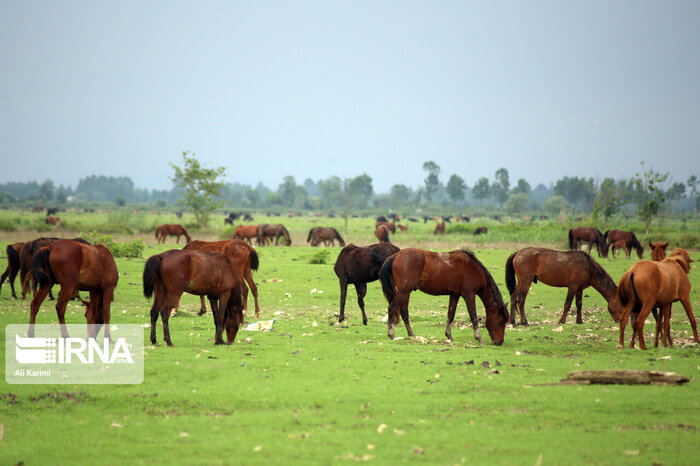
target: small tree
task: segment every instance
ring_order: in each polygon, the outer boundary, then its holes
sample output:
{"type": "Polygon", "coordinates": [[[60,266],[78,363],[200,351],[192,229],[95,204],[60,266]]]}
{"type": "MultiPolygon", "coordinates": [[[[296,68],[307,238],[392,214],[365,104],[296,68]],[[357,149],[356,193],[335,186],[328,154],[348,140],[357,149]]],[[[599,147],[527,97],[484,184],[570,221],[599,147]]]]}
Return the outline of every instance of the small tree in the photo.
{"type": "Polygon", "coordinates": [[[479,201],[482,201],[490,196],[490,188],[488,179],[485,177],[480,177],[475,184],[472,192],[472,196],[479,201]]]}
{"type": "Polygon", "coordinates": [[[495,172],[495,180],[490,189],[491,194],[494,198],[502,207],[509,196],[509,191],[510,187],[509,176],[507,169],[501,168],[495,172]]]}
{"type": "Polygon", "coordinates": [[[637,173],[634,178],[636,190],[637,204],[637,213],[645,223],[645,233],[648,234],[650,224],[653,219],[658,213],[661,206],[665,200],[663,185],[668,177],[668,173],[664,174],[657,173],[650,167],[648,171],[644,171],[644,162],[642,162],[642,173],[637,173]]]}
{"type": "Polygon", "coordinates": [[[601,215],[604,217],[606,223],[611,216],[618,212],[623,205],[627,203],[626,198],[627,194],[624,190],[624,182],[621,183],[622,188],[618,187],[612,178],[606,178],[602,182],[598,191],[593,212],[594,219],[601,215]]]}
{"type": "Polygon", "coordinates": [[[464,199],[464,193],[466,186],[464,179],[458,175],[452,174],[448,181],[446,188],[447,193],[454,203],[456,203],[464,199]]]}
{"type": "Polygon", "coordinates": [[[510,195],[505,204],[505,207],[508,212],[512,214],[522,214],[530,208],[532,201],[526,193],[515,193],[510,195]]]}
{"type": "Polygon", "coordinates": [[[696,175],[693,175],[688,178],[687,185],[690,190],[690,195],[694,198],[695,202],[695,211],[700,213],[700,181],[696,175]]]}
{"type": "Polygon", "coordinates": [[[196,220],[200,226],[206,226],[210,215],[217,207],[224,205],[220,198],[220,191],[224,184],[219,178],[225,174],[225,167],[211,168],[204,168],[196,158],[195,154],[188,151],[182,151],[183,167],[170,163],[171,168],[176,172],[170,179],[173,183],[182,193],[184,197],[184,203],[187,207],[191,208],[196,220]]]}

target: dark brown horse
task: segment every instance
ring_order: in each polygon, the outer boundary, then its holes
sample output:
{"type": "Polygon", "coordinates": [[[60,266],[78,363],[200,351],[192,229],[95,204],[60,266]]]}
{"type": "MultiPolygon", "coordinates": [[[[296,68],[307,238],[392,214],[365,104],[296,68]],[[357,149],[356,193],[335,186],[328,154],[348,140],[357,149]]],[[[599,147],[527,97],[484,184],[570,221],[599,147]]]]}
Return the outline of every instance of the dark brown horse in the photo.
{"type": "Polygon", "coordinates": [[[257,238],[258,232],[258,225],[239,225],[234,231],[232,238],[237,239],[244,240],[250,244],[252,243],[251,238],[257,238]]]}
{"type": "Polygon", "coordinates": [[[310,242],[311,246],[318,246],[322,240],[325,246],[333,246],[336,239],[341,247],[345,246],[345,242],[339,232],[335,228],[327,227],[315,227],[310,230],[307,242],[310,242]]]}
{"type": "MultiPolygon", "coordinates": [[[[68,337],[64,316],[67,303],[77,291],[89,291],[89,302],[82,301],[87,306],[85,315],[88,324],[105,325],[104,336],[109,339],[110,308],[119,276],[116,264],[108,248],[100,244],[94,246],[73,240],[59,239],[42,248],[34,255],[31,268],[35,283],[34,287],[40,286],[30,305],[30,322],[28,336],[33,337],[35,320],[40,307],[54,284],[60,284],[60,290],[56,304],[56,309],[63,337],[68,337]]],[[[88,337],[95,337],[100,328],[89,327],[93,330],[88,332],[88,337]]]]}
{"type": "Polygon", "coordinates": [[[187,229],[183,226],[179,224],[164,224],[157,227],[155,232],[155,236],[158,244],[165,243],[167,236],[176,236],[176,244],[179,244],[180,237],[184,235],[186,240],[186,244],[190,243],[192,240],[188,233],[187,229]]]}
{"type": "Polygon", "coordinates": [[[7,267],[0,278],[0,290],[2,285],[9,276],[9,282],[11,289],[12,298],[17,299],[14,284],[15,279],[20,269],[20,253],[21,249],[25,243],[19,242],[7,246],[6,250],[8,261],[7,267]]]}
{"type": "Polygon", "coordinates": [[[471,251],[457,250],[445,253],[439,253],[417,249],[404,249],[387,258],[380,271],[380,278],[385,296],[389,303],[388,312],[388,336],[393,339],[394,335],[394,327],[399,321],[399,314],[403,320],[409,336],[415,336],[410,326],[408,308],[410,293],[417,289],[431,295],[449,295],[448,319],[445,334],[448,339],[452,340],[451,331],[459,298],[463,298],[467,306],[474,331],[475,338],[481,343],[482,339],[479,331],[475,297],[479,296],[486,310],[485,325],[494,344],[501,345],[504,340],[505,326],[508,320],[508,312],[499,290],[492,276],[471,251]]]}
{"type": "Polygon", "coordinates": [[[583,243],[588,243],[588,253],[590,254],[593,245],[595,244],[599,257],[608,257],[608,245],[605,240],[604,236],[597,228],[581,227],[577,227],[570,229],[568,233],[570,250],[578,250],[580,245],[583,243]]]}
{"type": "MultiPolygon", "coordinates": [[[[232,240],[209,242],[194,240],[183,249],[188,250],[194,250],[202,252],[217,252],[223,254],[231,263],[234,270],[238,275],[241,283],[245,280],[254,298],[255,304],[255,317],[260,318],[260,311],[258,299],[258,291],[252,275],[252,271],[257,271],[259,266],[259,258],[255,249],[243,240],[232,240]]],[[[206,312],[206,308],[203,294],[201,297],[201,307],[198,315],[202,315],[206,312]]],[[[247,293],[243,293],[243,299],[244,311],[247,310],[247,293]]]]}
{"type": "Polygon", "coordinates": [[[275,245],[278,245],[280,238],[284,238],[284,243],[287,247],[291,245],[291,238],[286,228],[281,224],[262,224],[258,226],[257,235],[257,245],[266,245],[269,240],[271,243],[274,238],[275,245]]]}
{"type": "Polygon", "coordinates": [[[485,226],[481,226],[476,229],[473,234],[474,236],[478,235],[487,234],[488,232],[488,228],[485,226]]]}
{"type": "Polygon", "coordinates": [[[183,292],[207,296],[213,312],[215,327],[215,345],[224,344],[222,334],[224,326],[226,328],[228,345],[234,342],[239,326],[243,321],[242,284],[228,259],[219,253],[206,253],[189,250],[170,250],[150,257],[146,262],[143,274],[143,293],[147,299],[155,294],[153,305],[150,312],[151,320],[151,343],[156,345],[156,326],[159,313],[162,320],[164,340],[168,346],[173,346],[170,337],[168,321],[171,309],[177,308],[183,292]]]}
{"type": "Polygon", "coordinates": [[[390,243],[389,230],[387,226],[383,224],[378,226],[375,232],[375,234],[376,238],[381,242],[379,243],[390,243]]]}
{"type": "Polygon", "coordinates": [[[379,228],[382,225],[386,226],[390,233],[395,234],[396,229],[396,225],[395,224],[391,222],[381,221],[377,221],[375,224],[375,230],[379,228]]]}
{"type": "MultiPolygon", "coordinates": [[[[24,243],[19,253],[20,267],[20,282],[22,290],[22,299],[26,299],[26,294],[30,291],[30,287],[33,281],[33,276],[31,272],[31,266],[34,255],[38,252],[39,249],[61,238],[49,237],[44,237],[24,243]]],[[[74,238],[73,241],[81,242],[85,244],[89,244],[88,242],[80,238],[74,238]]],[[[51,291],[49,291],[49,299],[53,300],[54,298],[51,291]]]]}
{"type": "Polygon", "coordinates": [[[345,319],[345,305],[348,284],[354,284],[358,298],[358,304],[362,313],[363,324],[367,326],[367,319],[363,299],[367,292],[367,283],[375,281],[379,278],[379,271],[384,261],[391,255],[400,250],[389,242],[385,242],[364,247],[359,247],[351,244],[343,248],[339,254],[334,266],[334,270],[339,280],[340,288],[340,311],[338,321],[342,323],[345,319]]]}
{"type": "Polygon", "coordinates": [[[619,241],[624,241],[626,257],[629,259],[632,248],[636,250],[639,259],[643,258],[644,249],[633,232],[613,229],[615,230],[607,230],[604,235],[603,235],[608,247],[619,241]]]}
{"type": "Polygon", "coordinates": [[[624,346],[624,332],[628,319],[631,315],[633,332],[630,348],[634,348],[635,338],[639,337],[640,349],[646,350],[643,331],[645,321],[654,306],[659,306],[662,310],[663,333],[662,338],[672,346],[670,331],[670,320],[671,304],[679,300],[684,308],[692,328],[695,342],[700,343],[689,296],[691,286],[688,276],[691,260],[687,251],[677,248],[668,258],[660,262],[648,261],[638,261],[620,279],[618,290],[620,300],[624,307],[620,322],[620,336],[618,346],[621,350],[624,346]]]}
{"type": "Polygon", "coordinates": [[[511,307],[510,322],[515,324],[516,309],[520,314],[520,325],[528,325],[524,310],[525,302],[531,284],[539,281],[550,286],[568,288],[563,311],[559,324],[565,323],[574,295],[576,299],[577,316],[576,323],[582,324],[582,291],[591,286],[603,296],[608,303],[608,309],[614,321],[618,321],[622,309],[617,297],[615,283],[606,271],[586,253],[581,251],[558,251],[542,248],[528,247],[514,253],[507,259],[505,276],[507,289],[511,295],[511,307]]]}

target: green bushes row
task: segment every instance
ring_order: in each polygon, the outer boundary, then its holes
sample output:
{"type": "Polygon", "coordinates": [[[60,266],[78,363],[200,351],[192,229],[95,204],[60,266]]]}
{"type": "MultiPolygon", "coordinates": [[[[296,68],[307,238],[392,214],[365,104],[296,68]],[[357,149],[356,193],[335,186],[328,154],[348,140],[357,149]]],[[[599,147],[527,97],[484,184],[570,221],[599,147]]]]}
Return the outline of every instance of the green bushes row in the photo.
{"type": "Polygon", "coordinates": [[[138,238],[132,241],[125,243],[116,243],[111,235],[97,234],[99,233],[92,231],[94,232],[86,233],[81,232],[79,235],[80,238],[84,239],[92,244],[102,244],[108,248],[114,257],[123,258],[141,258],[144,247],[143,242],[138,238]]]}

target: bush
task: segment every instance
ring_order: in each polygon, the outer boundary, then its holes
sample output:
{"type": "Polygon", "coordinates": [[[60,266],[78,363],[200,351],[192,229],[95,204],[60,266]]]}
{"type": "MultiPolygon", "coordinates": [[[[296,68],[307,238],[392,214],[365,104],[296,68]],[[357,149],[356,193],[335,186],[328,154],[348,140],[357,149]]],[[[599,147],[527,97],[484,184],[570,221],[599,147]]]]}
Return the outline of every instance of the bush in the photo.
{"type": "Polygon", "coordinates": [[[17,222],[7,218],[4,218],[0,219],[0,231],[11,232],[16,231],[17,229],[17,222]]]}
{"type": "Polygon", "coordinates": [[[97,244],[102,244],[109,249],[114,257],[123,258],[141,258],[144,247],[143,242],[138,238],[132,241],[125,243],[115,243],[111,235],[102,235],[94,232],[87,233],[81,232],[79,235],[80,238],[84,239],[94,245],[97,244]]]}
{"type": "Polygon", "coordinates": [[[330,258],[330,251],[326,249],[321,249],[311,254],[308,260],[308,264],[326,264],[330,258]]]}

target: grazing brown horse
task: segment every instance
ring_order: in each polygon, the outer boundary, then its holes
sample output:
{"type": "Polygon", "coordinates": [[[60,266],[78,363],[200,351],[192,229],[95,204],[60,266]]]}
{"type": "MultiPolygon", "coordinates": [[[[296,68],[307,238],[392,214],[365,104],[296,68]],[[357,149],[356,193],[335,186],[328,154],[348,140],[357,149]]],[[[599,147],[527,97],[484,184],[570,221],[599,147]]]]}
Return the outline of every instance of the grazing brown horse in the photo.
{"type": "MultiPolygon", "coordinates": [[[[20,250],[19,256],[20,264],[20,281],[22,289],[22,299],[26,299],[26,295],[30,290],[30,286],[34,280],[31,270],[31,266],[34,255],[38,252],[39,249],[59,239],[54,237],[43,237],[25,243],[20,250]]],[[[90,244],[81,238],[74,238],[73,241],[77,241],[86,244],[90,244]]],[[[53,300],[54,298],[51,291],[49,291],[49,299],[53,300]]]]}
{"type": "Polygon", "coordinates": [[[159,313],[162,320],[164,340],[168,346],[173,346],[170,337],[168,321],[171,309],[177,308],[182,292],[208,296],[213,313],[215,325],[215,345],[224,344],[222,334],[224,326],[226,328],[228,345],[234,342],[239,326],[243,321],[242,284],[228,259],[219,253],[206,253],[190,250],[170,250],[150,257],[146,262],[143,274],[143,293],[147,299],[155,294],[153,305],[150,312],[151,320],[151,332],[150,337],[152,344],[156,345],[156,326],[159,313]]]}
{"type": "Polygon", "coordinates": [[[251,238],[258,238],[258,225],[239,225],[234,231],[232,238],[244,240],[250,244],[252,244],[251,238]]]}
{"type": "Polygon", "coordinates": [[[440,223],[436,223],[435,229],[434,232],[435,235],[440,234],[445,234],[445,223],[444,221],[440,223]]]}
{"type": "Polygon", "coordinates": [[[524,309],[525,301],[531,284],[539,281],[550,286],[568,288],[563,311],[559,323],[564,324],[571,306],[572,299],[576,297],[577,316],[576,323],[582,324],[582,291],[591,286],[603,296],[608,303],[608,309],[614,321],[618,321],[622,308],[617,297],[615,283],[606,271],[586,253],[581,251],[558,251],[542,248],[528,247],[514,253],[507,259],[505,276],[507,289],[511,295],[511,307],[510,322],[515,324],[516,309],[520,314],[520,325],[528,325],[524,309]]]}
{"type": "Polygon", "coordinates": [[[487,234],[488,232],[488,228],[485,226],[481,226],[476,229],[473,234],[474,236],[478,235],[487,234]]]}
{"type": "Polygon", "coordinates": [[[626,257],[629,259],[632,247],[636,250],[639,259],[643,258],[644,249],[638,240],[636,236],[632,231],[614,230],[609,230],[603,235],[608,247],[619,241],[623,241],[626,257]]]}
{"type": "Polygon", "coordinates": [[[609,244],[609,245],[612,249],[612,254],[613,258],[615,258],[617,253],[622,249],[625,254],[625,256],[628,260],[630,257],[630,252],[628,248],[627,250],[626,243],[624,240],[619,240],[609,244]]]}
{"type": "MultiPolygon", "coordinates": [[[[245,280],[254,298],[255,304],[255,317],[260,318],[260,311],[258,299],[258,291],[252,275],[252,271],[257,271],[259,266],[259,258],[255,249],[243,240],[230,240],[211,242],[195,240],[188,244],[184,249],[187,250],[194,250],[202,252],[217,252],[223,254],[232,264],[234,271],[238,274],[241,284],[245,280]]],[[[206,312],[206,308],[203,294],[201,297],[201,307],[198,315],[202,315],[206,312]]],[[[243,293],[243,309],[247,311],[247,293],[243,293]]]]}
{"type": "Polygon", "coordinates": [[[410,326],[408,308],[410,293],[417,289],[431,295],[450,295],[445,336],[452,341],[451,331],[459,298],[462,297],[466,303],[476,339],[481,343],[482,339],[479,331],[475,297],[479,296],[486,310],[485,325],[494,344],[501,345],[504,340],[505,326],[508,319],[508,312],[499,290],[492,276],[471,251],[457,250],[445,253],[440,253],[417,249],[404,249],[387,258],[380,271],[380,278],[385,296],[389,303],[388,312],[388,336],[393,339],[395,326],[401,315],[409,336],[415,336],[410,326]]]}
{"type": "Polygon", "coordinates": [[[7,245],[6,251],[8,259],[8,264],[0,279],[0,290],[2,285],[9,276],[9,282],[11,289],[12,298],[17,299],[14,284],[15,279],[20,269],[20,253],[21,249],[25,243],[21,242],[7,245]]]}
{"type": "Polygon", "coordinates": [[[287,247],[291,245],[291,238],[286,228],[281,224],[262,224],[258,226],[257,235],[257,245],[266,245],[268,241],[272,242],[273,238],[275,241],[275,245],[278,245],[280,238],[284,238],[284,243],[287,247]]]}
{"type": "Polygon", "coordinates": [[[375,235],[380,242],[381,243],[390,243],[389,232],[389,230],[387,226],[382,224],[378,226],[375,232],[375,235]]]}
{"type": "Polygon", "coordinates": [[[597,228],[581,227],[577,227],[570,229],[568,233],[570,250],[578,250],[581,243],[588,243],[588,253],[590,254],[593,245],[595,245],[599,256],[606,258],[608,255],[608,245],[605,240],[604,236],[597,228]]]}
{"type": "Polygon", "coordinates": [[[158,244],[165,243],[167,236],[176,236],[176,244],[180,244],[179,243],[180,236],[184,236],[186,240],[186,244],[189,244],[192,240],[188,233],[187,229],[183,226],[179,224],[164,224],[157,227],[155,232],[155,236],[158,244]]]}
{"type": "Polygon", "coordinates": [[[367,326],[367,319],[363,299],[367,292],[367,283],[375,281],[379,278],[379,272],[384,261],[391,255],[399,251],[399,248],[388,242],[381,243],[363,247],[359,247],[353,244],[344,247],[339,254],[334,266],[334,270],[339,280],[340,288],[340,311],[338,321],[342,323],[345,319],[345,304],[348,284],[354,284],[358,298],[358,304],[362,313],[363,324],[367,326]]]}
{"type": "Polygon", "coordinates": [[[54,284],[60,284],[60,290],[56,304],[56,309],[63,338],[68,336],[64,317],[67,303],[77,291],[89,291],[89,302],[82,301],[87,306],[85,315],[88,324],[97,324],[98,327],[90,327],[87,337],[95,337],[101,325],[105,326],[104,337],[109,339],[110,308],[119,276],[116,264],[108,248],[101,244],[93,246],[76,240],[59,239],[42,248],[34,255],[31,268],[35,283],[34,287],[40,286],[30,305],[30,319],[28,336],[33,337],[36,316],[42,303],[54,284]]]}
{"type": "Polygon", "coordinates": [[[399,230],[404,232],[408,231],[408,226],[406,225],[402,225],[398,224],[396,225],[399,230]]]}
{"type": "Polygon", "coordinates": [[[341,247],[345,246],[345,242],[339,232],[335,228],[327,227],[315,227],[309,232],[309,236],[306,241],[309,242],[309,237],[311,246],[318,246],[322,240],[325,246],[334,246],[334,240],[338,240],[339,244],[341,247]]]}
{"type": "Polygon", "coordinates": [[[381,221],[377,221],[375,224],[375,230],[379,228],[382,225],[386,226],[390,233],[395,234],[396,229],[396,225],[395,224],[391,222],[381,221]]]}
{"type": "Polygon", "coordinates": [[[60,218],[56,216],[48,216],[48,214],[45,220],[45,223],[51,225],[56,225],[60,223],[60,218]]]}
{"type": "Polygon", "coordinates": [[[638,335],[641,350],[646,350],[643,331],[645,321],[654,306],[660,306],[662,310],[663,334],[662,339],[667,341],[672,346],[670,331],[670,319],[671,303],[680,301],[685,310],[692,328],[695,342],[700,343],[689,296],[691,287],[688,276],[691,260],[688,252],[677,247],[668,258],[660,262],[646,261],[638,261],[620,279],[618,290],[620,300],[624,307],[620,323],[620,336],[618,346],[621,350],[624,346],[624,333],[628,318],[632,315],[632,322],[633,334],[629,348],[634,348],[635,339],[638,335]]]}
{"type": "Polygon", "coordinates": [[[651,261],[663,261],[666,257],[666,250],[669,244],[669,242],[664,243],[660,241],[654,243],[648,242],[649,246],[651,250],[651,261]]]}

